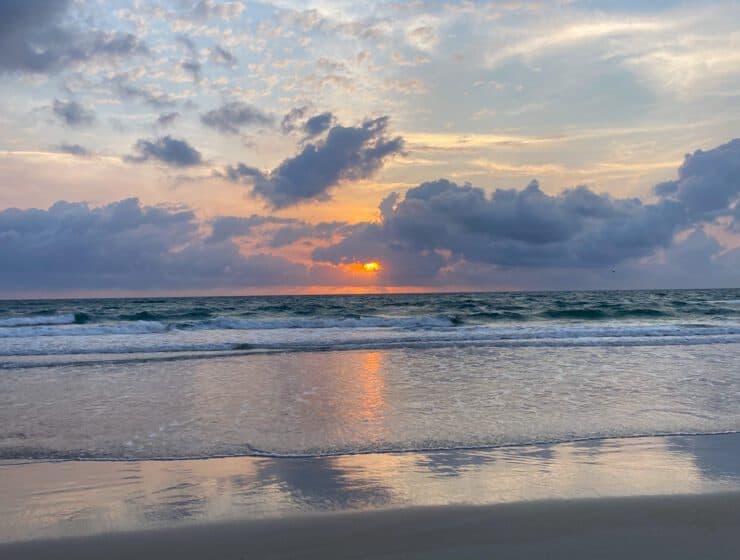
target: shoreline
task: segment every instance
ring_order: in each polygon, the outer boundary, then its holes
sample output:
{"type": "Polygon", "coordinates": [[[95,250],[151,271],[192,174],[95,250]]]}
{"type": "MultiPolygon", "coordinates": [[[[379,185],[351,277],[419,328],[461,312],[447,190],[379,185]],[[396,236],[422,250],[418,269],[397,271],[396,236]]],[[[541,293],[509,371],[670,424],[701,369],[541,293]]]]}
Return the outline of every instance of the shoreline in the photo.
{"type": "Polygon", "coordinates": [[[254,449],[249,453],[201,456],[167,457],[163,456],[145,457],[55,457],[7,459],[0,458],[0,466],[15,466],[41,464],[76,463],[123,463],[158,462],[203,461],[226,459],[270,459],[281,460],[304,459],[324,459],[376,455],[384,455],[471,452],[492,452],[500,450],[535,448],[574,444],[604,443],[614,442],[682,437],[698,438],[707,437],[740,436],[740,430],[725,430],[721,431],[695,432],[675,432],[606,436],[578,437],[570,439],[546,440],[517,443],[509,443],[474,446],[446,447],[389,448],[322,453],[290,454],[265,451],[254,449]]]}
{"type": "Polygon", "coordinates": [[[717,435],[671,436],[591,440],[562,443],[478,449],[283,458],[253,456],[201,459],[114,461],[38,461],[19,463],[0,462],[0,543],[40,542],[45,539],[84,537],[155,529],[165,530],[233,523],[241,524],[337,515],[463,507],[474,508],[545,502],[579,502],[583,500],[691,494],[695,496],[740,493],[740,433],[717,435]]]}
{"type": "Polygon", "coordinates": [[[566,558],[578,557],[623,558],[628,556],[686,558],[732,558],[740,544],[740,491],[692,495],[650,496],[524,502],[483,506],[442,506],[333,514],[321,514],[264,520],[203,523],[170,528],[101,534],[94,536],[0,544],[0,555],[9,560],[17,558],[156,558],[175,557],[184,560],[216,556],[223,559],[262,558],[450,558],[520,558],[533,557],[566,558]]]}

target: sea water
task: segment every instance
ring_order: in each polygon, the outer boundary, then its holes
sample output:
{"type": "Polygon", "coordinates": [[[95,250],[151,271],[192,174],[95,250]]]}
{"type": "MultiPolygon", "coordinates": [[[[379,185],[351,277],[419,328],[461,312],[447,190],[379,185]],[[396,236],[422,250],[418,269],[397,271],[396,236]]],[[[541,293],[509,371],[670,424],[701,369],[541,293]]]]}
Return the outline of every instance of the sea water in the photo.
{"type": "Polygon", "coordinates": [[[649,435],[726,433],[740,431],[740,290],[654,291],[242,297],[0,301],[0,460],[199,458],[242,455],[319,456],[392,451],[478,448],[649,435]]]}

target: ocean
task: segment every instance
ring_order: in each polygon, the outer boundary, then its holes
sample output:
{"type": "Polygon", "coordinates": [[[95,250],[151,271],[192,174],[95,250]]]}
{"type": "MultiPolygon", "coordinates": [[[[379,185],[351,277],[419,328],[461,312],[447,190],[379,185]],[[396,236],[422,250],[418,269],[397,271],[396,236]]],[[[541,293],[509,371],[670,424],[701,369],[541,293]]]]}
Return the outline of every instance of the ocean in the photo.
{"type": "Polygon", "coordinates": [[[0,302],[0,461],[183,459],[238,456],[313,457],[411,451],[482,449],[533,444],[671,435],[733,433],[740,429],[740,290],[709,290],[312,296],[149,298],[56,300],[9,300],[0,302]]]}

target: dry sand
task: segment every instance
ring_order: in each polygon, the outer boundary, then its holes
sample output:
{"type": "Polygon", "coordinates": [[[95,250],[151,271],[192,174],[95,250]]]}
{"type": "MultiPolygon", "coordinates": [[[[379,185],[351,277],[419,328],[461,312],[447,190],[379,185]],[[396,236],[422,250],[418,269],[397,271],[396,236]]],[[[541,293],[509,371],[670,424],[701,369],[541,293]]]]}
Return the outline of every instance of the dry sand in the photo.
{"type": "Polygon", "coordinates": [[[422,558],[426,559],[507,558],[630,558],[659,558],[740,559],[740,492],[680,496],[612,498],[531,502],[485,506],[447,506],[336,514],[318,514],[301,517],[245,522],[209,523],[168,529],[97,535],[92,537],[29,541],[0,545],[0,557],[4,560],[23,559],[166,559],[231,559],[422,558]]]}

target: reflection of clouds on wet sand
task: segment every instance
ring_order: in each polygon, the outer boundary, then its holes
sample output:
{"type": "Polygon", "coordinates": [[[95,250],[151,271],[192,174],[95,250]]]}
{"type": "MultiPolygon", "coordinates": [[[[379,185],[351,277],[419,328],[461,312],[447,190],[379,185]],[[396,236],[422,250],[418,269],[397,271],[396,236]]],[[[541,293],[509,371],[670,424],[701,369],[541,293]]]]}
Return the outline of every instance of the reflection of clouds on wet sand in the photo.
{"type": "Polygon", "coordinates": [[[713,480],[738,480],[738,473],[740,462],[740,434],[734,433],[718,435],[716,441],[721,441],[724,445],[716,445],[715,438],[684,436],[676,436],[668,438],[669,450],[681,455],[693,456],[696,466],[701,472],[703,477],[713,480]]]}
{"type": "Polygon", "coordinates": [[[427,470],[432,476],[451,477],[461,476],[467,471],[473,469],[477,469],[486,464],[495,462],[497,459],[496,455],[484,451],[470,450],[453,451],[443,450],[436,452],[432,452],[425,454],[421,454],[417,459],[416,463],[421,470],[427,470]]]}
{"type": "Polygon", "coordinates": [[[387,481],[376,477],[369,477],[362,465],[348,464],[339,457],[323,457],[321,458],[271,460],[261,462],[259,468],[259,478],[269,484],[275,484],[280,491],[289,495],[291,501],[301,510],[307,506],[313,509],[326,510],[379,507],[393,503],[393,488],[386,486],[387,481]]]}
{"type": "Polygon", "coordinates": [[[323,511],[450,504],[483,504],[557,498],[689,493],[740,488],[740,435],[605,440],[551,445],[421,453],[398,453],[286,459],[251,457],[199,460],[126,462],[77,462],[0,465],[0,540],[74,534],[88,534],[115,529],[131,529],[198,520],[250,519],[323,511]]]}

